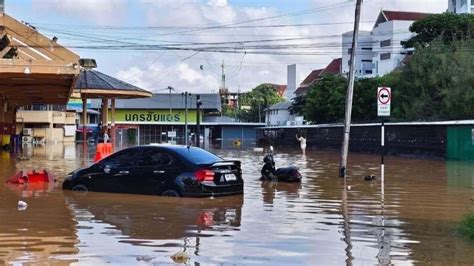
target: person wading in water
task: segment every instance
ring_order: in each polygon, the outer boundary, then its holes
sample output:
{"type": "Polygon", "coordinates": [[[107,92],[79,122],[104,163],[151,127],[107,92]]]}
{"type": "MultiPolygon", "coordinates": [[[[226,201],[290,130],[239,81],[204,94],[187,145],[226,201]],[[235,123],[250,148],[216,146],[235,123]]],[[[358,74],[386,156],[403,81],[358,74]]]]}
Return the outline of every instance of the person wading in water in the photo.
{"type": "Polygon", "coordinates": [[[298,134],[296,134],[296,138],[300,143],[300,147],[302,151],[303,155],[305,155],[306,145],[306,139],[303,135],[299,137],[298,138],[298,134]]]}

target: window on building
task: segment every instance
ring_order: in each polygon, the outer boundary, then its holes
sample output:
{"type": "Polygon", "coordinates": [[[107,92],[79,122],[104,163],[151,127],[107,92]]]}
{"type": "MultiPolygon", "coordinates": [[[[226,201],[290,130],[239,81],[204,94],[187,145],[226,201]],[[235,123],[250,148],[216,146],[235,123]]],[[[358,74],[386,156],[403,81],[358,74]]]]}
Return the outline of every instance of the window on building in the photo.
{"type": "Polygon", "coordinates": [[[348,54],[351,54],[352,50],[352,48],[349,48],[348,50],[348,54]]]}
{"type": "Polygon", "coordinates": [[[371,70],[365,70],[365,74],[371,74],[374,72],[371,70]]]}
{"type": "Polygon", "coordinates": [[[368,63],[372,63],[372,60],[362,60],[362,62],[368,63]]]}
{"type": "Polygon", "coordinates": [[[384,53],[380,54],[380,59],[383,60],[387,60],[391,58],[391,54],[389,53],[384,53]]]}
{"type": "Polygon", "coordinates": [[[371,47],[363,47],[360,49],[368,51],[372,51],[374,49],[371,47]]]}
{"type": "Polygon", "coordinates": [[[386,47],[391,45],[391,39],[387,39],[389,40],[384,40],[380,42],[380,47],[386,47]]]}

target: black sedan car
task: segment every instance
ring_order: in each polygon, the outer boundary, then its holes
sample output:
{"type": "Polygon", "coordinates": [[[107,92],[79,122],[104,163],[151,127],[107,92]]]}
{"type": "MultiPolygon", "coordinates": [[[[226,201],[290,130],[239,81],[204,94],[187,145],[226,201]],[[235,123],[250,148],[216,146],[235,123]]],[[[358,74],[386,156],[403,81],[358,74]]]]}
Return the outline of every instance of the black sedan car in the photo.
{"type": "Polygon", "coordinates": [[[119,151],[88,167],[79,169],[72,172],[66,177],[62,187],[69,190],[78,191],[94,191],[124,193],[146,194],[179,197],[177,196],[204,197],[243,194],[243,183],[240,161],[226,161],[214,154],[200,148],[176,145],[149,145],[129,148],[119,151]]]}

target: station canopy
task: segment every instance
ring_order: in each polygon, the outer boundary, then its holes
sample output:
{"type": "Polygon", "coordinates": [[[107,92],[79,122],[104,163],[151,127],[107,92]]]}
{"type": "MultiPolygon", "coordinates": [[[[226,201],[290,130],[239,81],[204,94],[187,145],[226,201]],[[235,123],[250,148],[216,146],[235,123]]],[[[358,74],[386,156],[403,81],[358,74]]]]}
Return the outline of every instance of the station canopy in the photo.
{"type": "Polygon", "coordinates": [[[103,73],[86,67],[81,69],[80,74],[75,86],[73,97],[76,98],[115,98],[119,99],[142,98],[147,98],[152,96],[152,93],[146,90],[140,88],[103,73]]]}
{"type": "Polygon", "coordinates": [[[0,11],[0,96],[9,103],[17,106],[28,105],[36,103],[51,104],[66,104],[72,92],[76,80],[80,73],[79,56],[57,43],[57,38],[50,39],[39,33],[35,27],[26,23],[22,23],[0,11]]]}

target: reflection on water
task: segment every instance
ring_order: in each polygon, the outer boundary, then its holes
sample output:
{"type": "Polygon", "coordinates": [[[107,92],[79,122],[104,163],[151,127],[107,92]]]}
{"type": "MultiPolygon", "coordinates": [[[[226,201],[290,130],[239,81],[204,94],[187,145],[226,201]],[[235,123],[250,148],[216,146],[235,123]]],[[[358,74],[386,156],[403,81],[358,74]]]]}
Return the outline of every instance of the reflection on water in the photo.
{"type": "Polygon", "coordinates": [[[18,170],[47,168],[61,180],[66,173],[85,164],[89,164],[95,149],[88,146],[84,157],[83,146],[67,145],[48,146],[26,147],[16,155],[2,153],[0,157],[0,264],[8,263],[99,264],[173,263],[171,256],[182,251],[190,257],[189,264],[258,264],[279,265],[302,264],[412,264],[474,264],[474,244],[454,235],[455,222],[465,213],[473,210],[473,193],[474,167],[472,163],[419,160],[390,157],[386,159],[386,182],[385,193],[382,198],[379,181],[367,182],[363,177],[369,174],[379,175],[378,156],[351,154],[349,164],[349,177],[346,184],[337,176],[339,155],[335,152],[308,152],[305,157],[297,151],[277,151],[274,157],[278,168],[290,165],[298,166],[304,178],[302,184],[290,184],[258,181],[263,154],[245,150],[214,150],[224,157],[241,159],[246,183],[244,196],[209,199],[170,199],[150,196],[96,193],[78,195],[60,191],[60,182],[44,187],[29,187],[7,186],[3,181],[18,170]],[[18,211],[16,206],[19,199],[29,202],[26,211],[18,211]]]}

